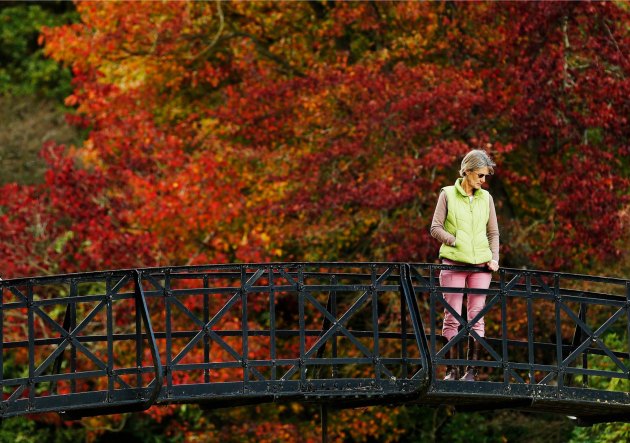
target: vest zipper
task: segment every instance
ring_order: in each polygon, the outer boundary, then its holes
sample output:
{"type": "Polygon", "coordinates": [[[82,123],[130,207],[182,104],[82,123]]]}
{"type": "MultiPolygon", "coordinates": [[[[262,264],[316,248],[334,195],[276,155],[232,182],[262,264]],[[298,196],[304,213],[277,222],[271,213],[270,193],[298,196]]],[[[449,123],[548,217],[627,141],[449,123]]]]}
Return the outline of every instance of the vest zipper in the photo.
{"type": "Polygon", "coordinates": [[[477,264],[475,246],[474,241],[476,233],[475,219],[474,216],[473,212],[474,192],[473,194],[473,202],[471,202],[469,198],[468,200],[470,209],[471,219],[472,229],[471,242],[473,258],[474,264],[477,264]]]}

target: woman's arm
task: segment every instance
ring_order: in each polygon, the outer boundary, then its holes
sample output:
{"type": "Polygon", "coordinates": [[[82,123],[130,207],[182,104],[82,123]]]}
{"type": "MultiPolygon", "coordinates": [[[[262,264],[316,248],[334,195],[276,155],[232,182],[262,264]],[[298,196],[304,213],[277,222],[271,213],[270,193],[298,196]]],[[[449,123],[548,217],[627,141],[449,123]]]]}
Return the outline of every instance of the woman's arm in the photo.
{"type": "Polygon", "coordinates": [[[492,254],[492,260],[498,264],[499,260],[499,231],[495,207],[492,196],[490,194],[489,205],[489,217],[487,225],[487,234],[492,254]]]}
{"type": "Polygon", "coordinates": [[[452,246],[455,246],[455,237],[444,229],[444,223],[446,219],[447,211],[447,201],[446,194],[443,190],[439,196],[431,225],[430,232],[432,236],[442,243],[452,246]]]}

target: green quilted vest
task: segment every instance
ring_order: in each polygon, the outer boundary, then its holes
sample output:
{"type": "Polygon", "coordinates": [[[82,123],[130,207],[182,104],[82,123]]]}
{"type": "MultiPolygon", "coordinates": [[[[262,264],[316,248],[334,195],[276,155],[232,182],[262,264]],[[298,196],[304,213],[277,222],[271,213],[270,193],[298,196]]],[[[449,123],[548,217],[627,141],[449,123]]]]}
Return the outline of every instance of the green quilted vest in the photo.
{"type": "Polygon", "coordinates": [[[447,215],[444,225],[445,230],[456,237],[456,245],[452,247],[444,244],[440,248],[439,257],[464,263],[477,264],[489,262],[492,258],[492,253],[490,249],[487,234],[487,225],[489,217],[489,193],[482,189],[474,193],[474,197],[471,204],[469,197],[461,186],[462,179],[458,178],[454,186],[449,186],[442,188],[446,192],[447,202],[447,215]]]}

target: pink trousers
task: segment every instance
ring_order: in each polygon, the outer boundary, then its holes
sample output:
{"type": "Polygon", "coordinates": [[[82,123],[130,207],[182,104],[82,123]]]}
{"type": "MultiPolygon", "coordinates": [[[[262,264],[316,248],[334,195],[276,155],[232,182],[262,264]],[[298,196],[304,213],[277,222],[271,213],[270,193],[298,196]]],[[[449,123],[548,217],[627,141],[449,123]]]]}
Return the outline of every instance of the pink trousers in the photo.
{"type": "MultiPolygon", "coordinates": [[[[440,271],[440,285],[446,287],[488,289],[492,278],[491,272],[467,272],[447,270],[440,271]]],[[[478,294],[467,294],[467,321],[469,322],[482,310],[485,305],[486,295],[478,294]]],[[[450,341],[457,334],[460,324],[457,320],[449,311],[445,309],[442,335],[450,341]]],[[[460,315],[462,310],[463,297],[463,293],[444,293],[444,300],[460,315]]],[[[471,328],[480,336],[484,338],[484,330],[485,324],[482,316],[471,328]]],[[[443,260],[444,264],[451,265],[464,264],[447,260],[443,260]]],[[[486,267],[482,264],[477,267],[486,267]]]]}

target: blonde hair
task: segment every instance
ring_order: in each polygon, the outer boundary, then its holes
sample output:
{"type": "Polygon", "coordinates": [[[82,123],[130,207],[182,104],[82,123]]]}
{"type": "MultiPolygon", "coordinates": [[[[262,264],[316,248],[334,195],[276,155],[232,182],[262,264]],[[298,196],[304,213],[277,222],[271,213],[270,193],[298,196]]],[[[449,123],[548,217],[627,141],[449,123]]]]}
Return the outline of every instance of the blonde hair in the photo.
{"type": "Polygon", "coordinates": [[[495,164],[486,152],[485,150],[472,150],[463,158],[459,172],[462,177],[468,172],[472,171],[486,167],[489,169],[490,174],[494,174],[494,168],[495,164]]]}

